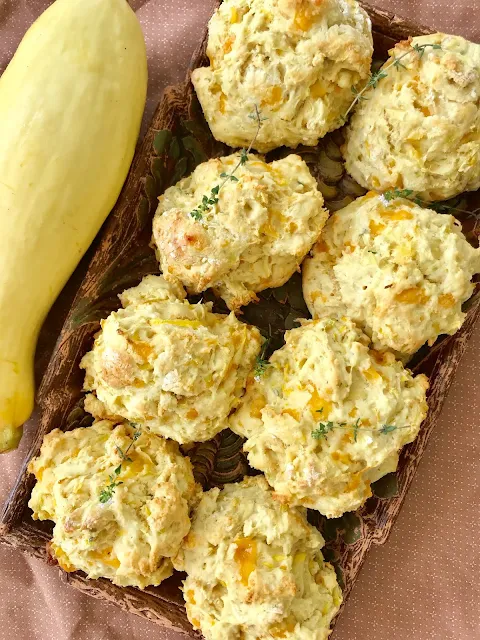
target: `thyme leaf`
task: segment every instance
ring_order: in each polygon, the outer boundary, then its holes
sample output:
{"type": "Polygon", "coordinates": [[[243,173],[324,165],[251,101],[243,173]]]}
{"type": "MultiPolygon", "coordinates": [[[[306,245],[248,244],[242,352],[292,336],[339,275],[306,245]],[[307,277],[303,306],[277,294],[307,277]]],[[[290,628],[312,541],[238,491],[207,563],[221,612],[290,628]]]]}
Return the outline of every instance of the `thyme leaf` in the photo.
{"type": "Polygon", "coordinates": [[[380,432],[383,434],[387,434],[396,430],[397,427],[394,425],[389,425],[385,424],[381,427],[380,432]]]}
{"type": "Polygon", "coordinates": [[[311,435],[315,439],[319,440],[325,438],[328,433],[334,428],[334,426],[333,422],[327,422],[325,423],[319,423],[319,424],[316,430],[312,431],[311,435]]]}
{"type": "Polygon", "coordinates": [[[254,375],[255,379],[257,379],[263,376],[269,364],[268,360],[264,359],[259,355],[256,359],[254,371],[254,375]]]}
{"type": "Polygon", "coordinates": [[[397,198],[408,198],[413,194],[413,190],[405,189],[401,190],[397,188],[394,188],[396,189],[390,191],[386,191],[383,195],[384,198],[389,202],[397,198]]]}
{"type": "MultiPolygon", "coordinates": [[[[134,432],[132,440],[126,450],[124,451],[117,444],[115,448],[122,461],[114,470],[113,474],[109,475],[110,484],[109,484],[99,493],[99,500],[103,505],[111,500],[116,489],[119,486],[124,482],[116,480],[122,471],[123,466],[123,462],[133,462],[132,458],[128,456],[128,454],[134,443],[138,440],[141,435],[141,430],[137,428],[134,432]]],[[[133,427],[136,425],[131,423],[133,427]]]]}
{"type": "Polygon", "coordinates": [[[219,192],[225,185],[228,181],[238,182],[239,178],[235,175],[239,168],[247,163],[249,154],[258,137],[263,121],[268,118],[262,117],[257,105],[255,103],[254,108],[254,112],[248,117],[257,120],[257,129],[248,149],[241,149],[239,161],[230,173],[222,172],[219,177],[223,179],[221,183],[214,186],[211,190],[209,195],[204,195],[200,204],[190,212],[190,216],[197,221],[202,220],[204,214],[211,210],[212,206],[218,203],[219,199],[218,196],[219,192]]]}
{"type": "Polygon", "coordinates": [[[121,448],[117,445],[115,448],[117,452],[124,461],[132,462],[132,459],[126,455],[121,448]]]}
{"type": "MultiPolygon", "coordinates": [[[[316,429],[311,432],[311,435],[314,439],[319,440],[326,438],[327,434],[334,430],[339,429],[353,431],[354,441],[357,442],[357,437],[359,432],[367,431],[373,433],[377,433],[385,435],[393,432],[399,429],[407,429],[411,427],[407,426],[400,427],[395,425],[385,424],[378,428],[369,428],[361,426],[361,419],[359,419],[352,425],[348,425],[345,423],[340,423],[336,424],[331,421],[324,422],[320,422],[316,429]]],[[[319,414],[322,410],[318,410],[319,414]]]]}
{"type": "Polygon", "coordinates": [[[256,358],[254,370],[254,378],[257,380],[263,376],[268,366],[270,366],[269,360],[265,358],[266,351],[269,345],[271,338],[268,338],[264,344],[261,352],[256,358]]]}
{"type": "Polygon", "coordinates": [[[360,419],[357,419],[353,428],[354,436],[354,441],[357,442],[358,431],[359,429],[360,423],[360,419]]]}
{"type": "Polygon", "coordinates": [[[423,207],[431,209],[440,213],[448,213],[452,212],[463,213],[473,217],[478,217],[480,214],[480,208],[470,211],[454,207],[442,202],[428,202],[424,201],[414,194],[414,191],[409,189],[400,189],[396,188],[385,192],[381,195],[388,203],[395,199],[400,198],[411,199],[416,204],[423,207]]]}
{"type": "Polygon", "coordinates": [[[381,80],[388,76],[388,71],[392,68],[398,69],[407,67],[401,62],[405,57],[415,53],[422,59],[426,49],[430,48],[434,50],[442,49],[440,44],[427,43],[425,44],[415,44],[407,51],[398,57],[394,57],[392,61],[386,64],[376,72],[371,75],[368,81],[363,88],[359,91],[354,87],[352,87],[352,92],[354,95],[354,99],[345,113],[341,118],[342,122],[346,122],[348,115],[357,103],[361,102],[367,99],[364,95],[368,90],[376,88],[381,80]]]}
{"type": "Polygon", "coordinates": [[[99,495],[99,501],[104,504],[110,501],[115,491],[116,487],[124,483],[120,482],[116,482],[116,478],[119,474],[121,469],[117,467],[115,470],[113,475],[109,475],[110,483],[107,487],[102,490],[99,495]]]}

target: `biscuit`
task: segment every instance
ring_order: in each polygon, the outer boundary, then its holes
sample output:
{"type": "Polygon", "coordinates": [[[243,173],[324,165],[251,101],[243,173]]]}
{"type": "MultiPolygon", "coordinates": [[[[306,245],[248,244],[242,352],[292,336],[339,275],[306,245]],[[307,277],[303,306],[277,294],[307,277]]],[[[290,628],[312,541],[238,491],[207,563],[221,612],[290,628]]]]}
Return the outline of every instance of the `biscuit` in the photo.
{"type": "Polygon", "coordinates": [[[234,154],[223,158],[212,159],[198,166],[193,174],[167,190],[161,198],[153,224],[153,240],[157,248],[157,254],[164,276],[168,281],[182,283],[190,293],[198,293],[210,288],[225,301],[230,309],[236,309],[258,299],[256,293],[267,288],[281,286],[292,276],[319,235],[328,215],[323,206],[323,198],[305,162],[295,154],[269,164],[253,154],[236,172],[237,181],[227,181],[218,194],[219,201],[197,221],[189,214],[214,187],[222,181],[220,174],[230,174],[239,161],[239,154],[234,154]]]}
{"type": "Polygon", "coordinates": [[[175,284],[169,284],[160,276],[146,276],[139,286],[128,290],[119,296],[124,308],[110,314],[101,324],[101,330],[96,336],[92,350],[84,356],[80,365],[86,372],[84,389],[93,392],[85,398],[85,409],[98,418],[116,419],[121,417],[162,436],[173,439],[182,444],[209,440],[224,428],[226,419],[243,394],[247,377],[254,366],[263,340],[257,328],[242,323],[232,313],[228,316],[211,313],[211,304],[191,304],[185,299],[185,292],[175,284]]]}
{"type": "Polygon", "coordinates": [[[454,334],[460,327],[465,317],[461,306],[473,293],[472,275],[480,271],[480,249],[474,249],[463,236],[460,224],[454,217],[421,207],[406,199],[395,199],[389,202],[382,196],[370,192],[331,216],[320,239],[303,265],[303,293],[310,311],[314,317],[337,315],[350,317],[371,337],[375,350],[392,350],[405,361],[426,342],[431,346],[440,334],[454,334]]]}
{"type": "Polygon", "coordinates": [[[329,635],[330,622],[340,606],[342,598],[333,567],[324,561],[321,551],[324,541],[318,530],[308,523],[304,509],[288,508],[276,501],[264,478],[257,475],[237,484],[227,484],[221,492],[217,487],[205,493],[193,517],[191,531],[174,563],[177,569],[186,571],[188,575],[183,588],[188,616],[194,627],[201,630],[207,640],[278,638],[289,640],[325,640],[329,635]]]}
{"type": "Polygon", "coordinates": [[[257,105],[264,119],[254,148],[263,153],[283,145],[294,148],[301,144],[313,146],[328,132],[343,125],[342,117],[352,101],[352,87],[359,86],[368,79],[373,49],[370,18],[355,0],[228,0],[224,0],[210,21],[207,53],[211,65],[193,70],[192,81],[207,121],[215,138],[234,147],[247,147],[255,136],[256,120],[252,116],[257,105]]]}
{"type": "Polygon", "coordinates": [[[279,498],[287,504],[303,506],[318,510],[328,518],[335,518],[360,507],[371,494],[370,484],[396,468],[400,449],[415,438],[427,411],[425,396],[428,382],[424,375],[414,376],[389,352],[380,353],[368,349],[369,339],[349,320],[323,319],[304,322],[301,327],[285,332],[286,345],[273,354],[263,373],[250,383],[238,409],[230,418],[230,429],[247,439],[244,448],[251,466],[262,471],[279,498]]]}
{"type": "Polygon", "coordinates": [[[53,520],[55,524],[50,552],[66,572],[81,570],[90,578],[106,577],[117,585],[142,587],[157,585],[173,573],[171,558],[178,552],[182,540],[190,531],[190,510],[202,491],[195,483],[190,461],[180,454],[177,444],[144,431],[140,432],[130,425],[99,421],[88,427],[65,432],[56,429],[45,436],[39,456],[30,462],[29,470],[37,479],[29,503],[34,519],[53,520]]]}
{"type": "Polygon", "coordinates": [[[437,44],[441,49],[425,48],[421,56],[414,52],[402,59],[399,69],[391,68],[375,89],[370,89],[365,97],[369,99],[358,105],[347,129],[344,155],[347,172],[362,186],[382,192],[396,188],[411,190],[424,201],[444,200],[480,187],[480,45],[469,42],[461,37],[437,33],[398,43],[390,52],[396,59],[416,45],[437,44]]]}

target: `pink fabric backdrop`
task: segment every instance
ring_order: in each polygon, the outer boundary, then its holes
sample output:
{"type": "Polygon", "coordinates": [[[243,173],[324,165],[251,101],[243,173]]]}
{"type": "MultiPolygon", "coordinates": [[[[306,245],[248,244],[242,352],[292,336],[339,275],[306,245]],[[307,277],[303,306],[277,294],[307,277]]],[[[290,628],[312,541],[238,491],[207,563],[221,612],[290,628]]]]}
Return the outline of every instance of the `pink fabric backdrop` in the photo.
{"type": "MultiPolygon", "coordinates": [[[[478,576],[480,570],[478,508],[480,501],[478,419],[480,404],[480,330],[479,326],[463,362],[394,531],[388,543],[371,552],[352,596],[334,634],[335,640],[478,640],[480,636],[480,590],[478,576]]],[[[57,569],[0,546],[0,640],[151,640],[179,640],[182,636],[83,595],[62,583],[57,569]]],[[[212,9],[213,0],[131,0],[143,25],[149,55],[150,83],[146,119],[150,118],[165,86],[183,78],[186,66],[212,9]]],[[[474,41],[480,42],[480,7],[477,0],[370,0],[378,5],[440,30],[463,35],[474,41]]],[[[0,0],[0,72],[4,69],[27,27],[51,1],[47,0],[0,0]]],[[[6,498],[25,454],[32,434],[27,431],[19,451],[2,458],[3,474],[0,480],[0,500],[6,498]]]]}

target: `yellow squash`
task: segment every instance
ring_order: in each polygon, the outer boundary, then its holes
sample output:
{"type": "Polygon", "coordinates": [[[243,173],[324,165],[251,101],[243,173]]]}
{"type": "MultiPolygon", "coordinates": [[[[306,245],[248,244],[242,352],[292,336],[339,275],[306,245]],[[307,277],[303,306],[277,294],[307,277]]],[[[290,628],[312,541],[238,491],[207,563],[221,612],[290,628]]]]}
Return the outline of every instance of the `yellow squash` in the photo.
{"type": "Polygon", "coordinates": [[[39,329],[50,307],[95,236],[117,199],[132,160],[146,99],[147,71],[145,44],[139,23],[126,0],[57,0],[30,28],[0,80],[0,451],[7,451],[17,446],[21,436],[21,425],[31,414],[34,398],[33,359],[39,329]]]}

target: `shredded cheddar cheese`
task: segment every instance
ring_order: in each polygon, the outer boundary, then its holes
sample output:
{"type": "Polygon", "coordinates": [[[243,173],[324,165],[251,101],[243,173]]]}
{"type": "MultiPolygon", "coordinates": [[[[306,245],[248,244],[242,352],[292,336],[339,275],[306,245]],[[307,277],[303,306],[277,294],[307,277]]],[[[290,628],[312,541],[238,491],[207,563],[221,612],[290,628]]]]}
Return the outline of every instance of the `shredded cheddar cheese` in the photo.
{"type": "Polygon", "coordinates": [[[236,541],[235,559],[239,566],[240,578],[243,585],[248,586],[249,578],[252,572],[256,569],[257,563],[257,544],[255,540],[251,538],[244,538],[236,541]]]}

